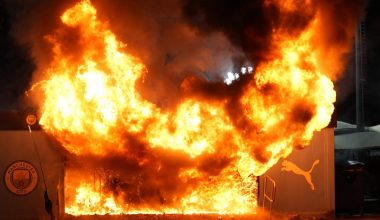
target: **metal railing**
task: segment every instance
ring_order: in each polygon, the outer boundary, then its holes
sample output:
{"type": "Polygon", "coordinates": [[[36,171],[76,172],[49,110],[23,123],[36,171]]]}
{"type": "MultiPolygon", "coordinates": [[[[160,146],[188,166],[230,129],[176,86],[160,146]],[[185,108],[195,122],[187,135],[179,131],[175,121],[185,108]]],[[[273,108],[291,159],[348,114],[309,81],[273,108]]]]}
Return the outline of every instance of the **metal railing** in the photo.
{"type": "Polygon", "coordinates": [[[267,203],[268,205],[268,207],[267,208],[269,212],[269,219],[271,219],[271,216],[273,203],[275,200],[276,187],[276,183],[272,178],[267,175],[265,175],[264,178],[263,191],[263,195],[262,206],[265,210],[266,206],[267,203]]]}

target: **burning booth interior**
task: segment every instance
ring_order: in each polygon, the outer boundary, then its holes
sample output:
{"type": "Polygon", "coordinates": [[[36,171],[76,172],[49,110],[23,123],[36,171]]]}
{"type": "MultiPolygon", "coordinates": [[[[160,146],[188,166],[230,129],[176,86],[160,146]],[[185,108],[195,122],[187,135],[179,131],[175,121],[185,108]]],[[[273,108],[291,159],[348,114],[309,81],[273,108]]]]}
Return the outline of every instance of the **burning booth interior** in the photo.
{"type": "MultiPolygon", "coordinates": [[[[21,211],[12,203],[1,207],[11,216],[42,216],[31,204],[38,200],[57,215],[89,215],[149,213],[170,213],[193,214],[206,213],[229,214],[253,214],[257,212],[260,183],[257,176],[282,170],[277,188],[279,194],[290,188],[297,189],[299,179],[287,185],[281,175],[293,173],[306,180],[303,195],[319,191],[315,204],[313,211],[307,207],[274,205],[275,210],[284,211],[328,212],[334,210],[333,177],[331,129],[324,129],[330,122],[335,100],[334,84],[345,66],[345,54],[350,51],[357,19],[361,12],[362,1],[278,1],[218,1],[217,5],[207,1],[162,1],[153,3],[129,1],[94,1],[85,0],[76,2],[64,1],[60,3],[30,3],[34,8],[17,20],[13,33],[22,41],[34,39],[32,51],[38,67],[23,102],[36,107],[39,125],[43,131],[1,131],[1,143],[11,156],[2,161],[5,187],[0,188],[2,194],[24,207],[21,211]],[[310,164],[301,153],[319,155],[310,164]],[[28,23],[32,17],[47,23],[40,26],[28,23]],[[50,198],[39,197],[46,187],[50,198]],[[19,25],[26,25],[31,30],[19,29],[19,25]],[[317,181],[314,172],[323,177],[317,181]],[[41,155],[40,160],[36,159],[32,154],[41,155]],[[52,20],[40,19],[51,16],[52,20]]],[[[3,1],[7,8],[14,10],[18,3],[3,1]]]]}

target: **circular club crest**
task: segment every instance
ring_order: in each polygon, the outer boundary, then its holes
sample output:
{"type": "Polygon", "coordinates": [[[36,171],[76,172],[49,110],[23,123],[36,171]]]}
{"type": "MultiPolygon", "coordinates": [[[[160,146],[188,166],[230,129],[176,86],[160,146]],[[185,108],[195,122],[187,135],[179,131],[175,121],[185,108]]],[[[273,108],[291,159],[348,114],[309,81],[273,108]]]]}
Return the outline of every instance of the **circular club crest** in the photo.
{"type": "Polygon", "coordinates": [[[37,121],[37,119],[35,115],[31,114],[29,114],[28,116],[27,114],[26,121],[28,125],[34,125],[37,121]]]}
{"type": "Polygon", "coordinates": [[[31,163],[24,161],[19,161],[12,163],[7,169],[4,178],[5,180],[5,184],[9,191],[17,195],[26,195],[33,191],[36,187],[38,182],[38,174],[36,169],[31,163]]]}

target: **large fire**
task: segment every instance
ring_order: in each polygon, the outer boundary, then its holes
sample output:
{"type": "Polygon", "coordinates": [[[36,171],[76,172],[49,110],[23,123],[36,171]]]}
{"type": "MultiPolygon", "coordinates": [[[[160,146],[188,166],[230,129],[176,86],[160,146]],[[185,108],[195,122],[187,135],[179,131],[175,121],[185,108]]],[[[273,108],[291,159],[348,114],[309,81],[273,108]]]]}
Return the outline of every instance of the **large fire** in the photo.
{"type": "MultiPolygon", "coordinates": [[[[275,35],[280,52],[272,60],[258,64],[252,79],[244,85],[244,92],[238,100],[224,99],[210,99],[188,92],[174,108],[164,110],[144,98],[136,88],[136,84],[150,74],[140,60],[128,53],[128,48],[109,30],[108,23],[98,20],[96,8],[87,0],[83,0],[65,12],[61,17],[64,26],[46,38],[53,44],[54,58],[45,74],[45,79],[36,84],[43,90],[44,96],[41,106],[40,123],[47,132],[55,136],[77,161],[75,166],[67,168],[65,179],[66,212],[73,215],[135,213],[254,213],[257,206],[257,184],[255,176],[260,176],[280,159],[288,156],[295,147],[303,147],[307,145],[315,132],[327,126],[331,117],[335,95],[332,81],[319,69],[316,52],[312,49],[312,41],[318,21],[318,16],[297,36],[284,34],[280,29],[275,35]],[[230,103],[235,103],[240,112],[232,117],[230,103]],[[77,32],[75,40],[65,40],[66,33],[77,32]],[[124,163],[111,166],[114,159],[124,163]],[[87,161],[85,165],[79,161],[87,161]]],[[[189,79],[182,84],[182,89],[187,90],[198,81],[189,79]]],[[[294,10],[293,6],[285,1],[276,1],[286,10],[294,10]]],[[[308,6],[308,0],[303,5],[308,6]]]]}

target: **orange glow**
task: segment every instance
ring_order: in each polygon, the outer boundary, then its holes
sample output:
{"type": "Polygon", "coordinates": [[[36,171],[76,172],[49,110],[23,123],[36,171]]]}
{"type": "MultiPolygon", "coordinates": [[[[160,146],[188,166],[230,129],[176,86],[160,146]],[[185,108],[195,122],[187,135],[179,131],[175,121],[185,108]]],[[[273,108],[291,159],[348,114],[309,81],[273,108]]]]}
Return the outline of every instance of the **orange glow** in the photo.
{"type": "Polygon", "coordinates": [[[256,179],[252,176],[243,180],[236,171],[229,170],[219,176],[213,177],[206,181],[202,180],[202,175],[195,170],[185,170],[180,174],[183,181],[193,180],[197,179],[201,180],[196,191],[188,191],[187,195],[171,204],[163,204],[150,207],[144,204],[129,204],[124,202],[125,195],[121,195],[115,196],[110,192],[102,190],[104,186],[110,183],[101,177],[103,173],[96,172],[91,174],[83,171],[74,171],[69,169],[66,174],[65,182],[66,206],[65,210],[67,214],[78,215],[88,215],[97,214],[101,215],[108,214],[136,214],[140,213],[151,214],[174,213],[187,214],[200,214],[204,213],[227,214],[243,214],[248,213],[253,214],[257,205],[256,190],[257,190],[256,179]],[[83,183],[81,179],[86,179],[88,183],[83,183]]]}
{"type": "MultiPolygon", "coordinates": [[[[145,213],[254,213],[257,206],[257,184],[255,176],[262,175],[280,159],[288,156],[295,147],[306,147],[315,132],[327,126],[330,120],[335,100],[335,94],[332,81],[319,70],[311,42],[315,27],[313,22],[299,36],[288,36],[280,32],[276,35],[281,55],[266,63],[260,63],[256,68],[254,78],[246,87],[238,102],[242,110],[240,117],[246,120],[238,121],[229,114],[226,105],[230,100],[211,100],[195,97],[186,97],[173,109],[163,110],[143,98],[136,89],[136,84],[147,72],[146,68],[140,60],[129,53],[125,45],[118,41],[107,25],[98,20],[95,9],[88,0],[83,0],[65,12],[61,17],[64,27],[46,38],[53,44],[54,59],[47,70],[45,79],[35,85],[43,90],[44,97],[41,103],[40,123],[47,132],[55,136],[69,152],[76,156],[95,156],[99,158],[105,158],[111,155],[122,155],[127,161],[136,147],[127,137],[133,136],[135,140],[147,146],[144,152],[153,152],[151,157],[141,159],[138,164],[140,169],[150,163],[150,159],[165,152],[176,155],[187,163],[178,173],[177,179],[186,186],[177,197],[163,191],[161,204],[129,203],[130,195],[117,194],[107,188],[107,177],[102,177],[95,180],[86,172],[75,174],[69,170],[65,176],[66,212],[73,215],[97,214],[145,213]],[[79,38],[77,43],[80,50],[68,52],[61,36],[65,29],[74,29],[79,32],[79,38]],[[225,159],[225,164],[221,164],[215,173],[205,172],[204,163],[212,158],[225,159]],[[244,126],[237,126],[241,121],[245,121],[244,126]],[[164,200],[170,197],[170,201],[164,200]]],[[[282,1],[286,10],[293,10],[292,5],[282,1]]],[[[158,162],[154,172],[161,172],[161,166],[158,162]]]]}

